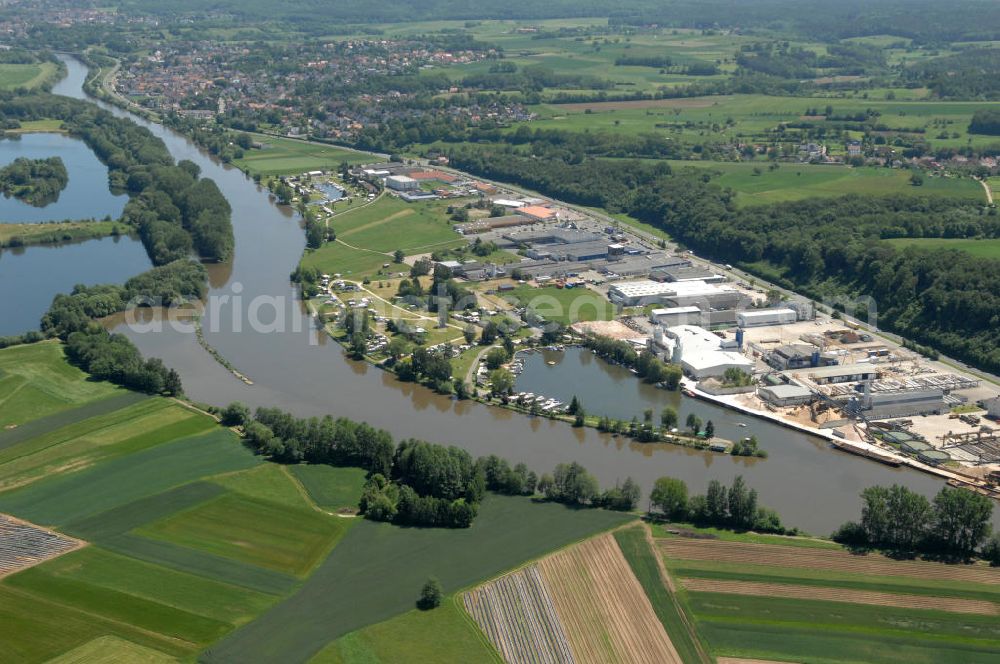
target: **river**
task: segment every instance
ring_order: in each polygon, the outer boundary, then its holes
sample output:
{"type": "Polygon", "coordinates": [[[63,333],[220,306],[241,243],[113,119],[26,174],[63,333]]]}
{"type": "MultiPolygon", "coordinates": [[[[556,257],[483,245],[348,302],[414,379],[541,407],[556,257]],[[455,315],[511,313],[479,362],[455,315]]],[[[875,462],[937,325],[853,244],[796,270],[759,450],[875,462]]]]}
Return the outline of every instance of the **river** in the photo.
{"type": "MultiPolygon", "coordinates": [[[[210,266],[211,296],[216,302],[228,296],[227,302],[205,313],[206,340],[255,384],[244,385],[213,360],[198,344],[194,334],[175,331],[168,324],[159,332],[140,332],[118,325],[149,356],[158,356],[181,373],[186,392],[195,400],[222,405],[237,399],[252,406],[279,406],[302,416],[330,413],[368,422],[401,437],[415,437],[462,446],[475,455],[494,453],[516,462],[523,461],[538,472],[549,470],[558,462],[579,461],[607,487],[631,475],[644,487],[646,496],[656,477],[667,475],[683,478],[694,492],[702,492],[710,478],[729,482],[740,473],[759,491],[761,502],[780,511],[786,523],[827,535],[843,521],[860,516],[859,491],[873,484],[898,482],[931,496],[943,482],[912,470],[894,469],[831,450],[824,441],[756,420],[746,429],[735,428],[736,415],[719,408],[660,391],[649,393],[634,380],[613,383],[623,399],[636,392],[658,404],[673,403],[684,414],[691,410],[716,423],[720,435],[754,432],[772,456],[766,460],[753,460],[703,453],[676,446],[639,444],[540,418],[529,418],[501,409],[443,398],[421,387],[397,382],[392,375],[365,364],[347,360],[340,347],[317,334],[296,300],[289,276],[304,250],[304,236],[297,214],[271,203],[268,194],[237,169],[216,162],[183,137],[163,127],[128,114],[163,139],[175,158],[195,161],[204,175],[214,179],[233,207],[236,250],[231,264],[210,266]],[[256,313],[262,321],[285,332],[250,329],[249,320],[256,313]]],[[[65,58],[69,74],[53,91],[82,99],[86,68],[73,58],[65,58]]],[[[598,403],[587,403],[592,413],[602,411],[598,403]]],[[[126,111],[105,106],[123,116],[126,111]]]]}

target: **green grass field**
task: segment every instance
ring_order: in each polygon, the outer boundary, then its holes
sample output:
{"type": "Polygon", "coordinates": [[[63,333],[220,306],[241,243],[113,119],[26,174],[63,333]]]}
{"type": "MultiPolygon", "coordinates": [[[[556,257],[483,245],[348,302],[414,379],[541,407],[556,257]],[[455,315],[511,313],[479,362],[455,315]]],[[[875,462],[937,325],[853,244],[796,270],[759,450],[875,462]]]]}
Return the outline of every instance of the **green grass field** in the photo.
{"type": "Polygon", "coordinates": [[[274,137],[255,133],[253,139],[265,145],[263,149],[255,148],[245,151],[243,159],[233,161],[234,165],[254,175],[293,175],[315,170],[335,170],[345,161],[352,164],[373,162],[373,157],[364,153],[344,149],[334,146],[317,144],[299,140],[274,137]]]}
{"type": "Polygon", "coordinates": [[[310,660],[310,664],[385,664],[409,662],[460,662],[464,664],[493,663],[499,664],[503,661],[452,597],[443,598],[440,607],[432,611],[412,610],[399,616],[345,635],[330,644],[310,660]]]}
{"type": "Polygon", "coordinates": [[[240,494],[226,494],[138,529],[137,534],[272,570],[303,577],[313,569],[347,530],[351,521],[332,518],[306,508],[293,508],[240,494]]]}
{"type": "Polygon", "coordinates": [[[924,249],[951,249],[963,251],[977,257],[995,259],[1000,259],[1000,239],[959,239],[937,238],[898,238],[887,241],[896,246],[902,248],[912,246],[924,249]]]}
{"type": "Polygon", "coordinates": [[[71,222],[20,224],[0,224],[0,248],[15,245],[22,246],[36,244],[48,244],[67,241],[74,241],[105,237],[116,233],[127,233],[129,229],[123,225],[112,221],[77,221],[71,222]]]}
{"type": "Polygon", "coordinates": [[[290,467],[290,471],[305,489],[313,502],[323,509],[336,510],[345,508],[353,510],[357,508],[366,475],[364,470],[356,468],[338,468],[330,466],[302,464],[290,467]]]}
{"type": "Polygon", "coordinates": [[[206,651],[206,660],[216,662],[300,661],[310,658],[335,639],[413,609],[420,588],[429,575],[437,576],[448,593],[474,584],[552,550],[627,521],[628,515],[592,510],[574,511],[557,504],[534,504],[528,499],[489,495],[482,504],[477,519],[468,530],[445,530],[405,528],[359,520],[296,595],[206,651]]]}
{"type": "Polygon", "coordinates": [[[123,391],[108,383],[91,381],[86,374],[66,362],[61,345],[53,342],[48,342],[7,348],[0,352],[0,428],[20,424],[123,391]]]}
{"type": "MultiPolygon", "coordinates": [[[[328,274],[339,273],[350,279],[359,279],[372,276],[381,271],[383,263],[391,262],[391,253],[400,248],[407,254],[431,253],[436,250],[462,246],[467,242],[455,233],[446,214],[447,204],[440,201],[407,203],[393,196],[384,195],[371,204],[333,217],[332,224],[337,233],[337,241],[327,243],[319,249],[307,251],[302,260],[303,265],[317,268],[328,274]]],[[[390,265],[389,272],[401,271],[400,266],[390,265]]]]}
{"type": "Polygon", "coordinates": [[[537,288],[522,286],[503,295],[515,297],[522,306],[529,306],[548,321],[568,324],[582,321],[611,320],[615,314],[615,307],[607,299],[591,290],[583,288],[562,289],[552,286],[537,288]]]}
{"type": "Polygon", "coordinates": [[[671,165],[678,171],[686,168],[711,169],[722,173],[716,180],[719,185],[733,189],[737,194],[737,203],[741,205],[765,204],[850,194],[873,195],[905,194],[985,201],[985,196],[980,184],[969,178],[926,177],[922,186],[914,186],[909,182],[910,172],[904,170],[869,167],[855,168],[844,166],[782,163],[777,170],[769,170],[767,162],[719,162],[671,161],[671,165]]]}
{"type": "Polygon", "coordinates": [[[38,86],[53,77],[56,71],[56,64],[49,62],[33,64],[0,64],[0,89],[7,90],[13,90],[17,88],[33,88],[38,86]]]}
{"type": "Polygon", "coordinates": [[[616,531],[614,535],[623,554],[653,607],[654,611],[667,632],[684,664],[698,664],[703,661],[703,645],[695,640],[685,622],[691,619],[683,615],[684,609],[680,601],[671,594],[664,583],[653,551],[647,539],[644,529],[639,526],[616,531]]]}
{"type": "Polygon", "coordinates": [[[712,655],[782,661],[831,663],[838,662],[869,662],[875,664],[913,663],[994,662],[1000,649],[1000,636],[995,615],[951,612],[934,608],[909,608],[808,598],[812,589],[836,589],[841,599],[848,599],[846,593],[859,591],[888,593],[901,597],[937,597],[990,602],[1000,606],[1000,587],[992,584],[936,579],[931,569],[922,574],[901,571],[899,576],[877,576],[859,567],[858,573],[809,566],[807,548],[802,548],[802,567],[788,567],[768,562],[767,549],[761,549],[759,562],[752,563],[710,559],[685,560],[665,555],[664,560],[675,581],[695,580],[776,584],[768,587],[798,588],[802,598],[771,594],[745,595],[734,592],[696,591],[689,588],[678,594],[712,655]]]}

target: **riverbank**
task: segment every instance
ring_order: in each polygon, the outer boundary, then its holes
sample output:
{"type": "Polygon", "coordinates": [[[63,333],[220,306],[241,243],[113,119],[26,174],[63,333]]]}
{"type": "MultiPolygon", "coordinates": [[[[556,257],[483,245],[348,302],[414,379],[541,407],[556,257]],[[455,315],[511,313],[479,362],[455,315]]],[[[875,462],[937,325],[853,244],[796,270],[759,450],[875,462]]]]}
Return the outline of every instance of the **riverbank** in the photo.
{"type": "Polygon", "coordinates": [[[113,236],[134,235],[126,224],[114,221],[69,221],[65,222],[51,222],[14,224],[0,223],[0,248],[12,248],[39,245],[50,245],[113,236]]]}

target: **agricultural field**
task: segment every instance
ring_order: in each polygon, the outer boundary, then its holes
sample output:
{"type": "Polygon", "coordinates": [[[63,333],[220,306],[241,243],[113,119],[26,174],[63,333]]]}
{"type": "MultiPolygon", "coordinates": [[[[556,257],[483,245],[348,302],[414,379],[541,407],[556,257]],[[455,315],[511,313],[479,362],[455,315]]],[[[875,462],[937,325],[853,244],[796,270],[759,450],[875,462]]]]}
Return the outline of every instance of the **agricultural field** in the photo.
{"type": "Polygon", "coordinates": [[[0,578],[7,575],[64,554],[81,545],[82,543],[5,515],[0,514],[0,578]]]}
{"type": "Polygon", "coordinates": [[[570,664],[575,661],[567,635],[550,593],[540,574],[538,565],[534,564],[492,581],[464,594],[461,599],[466,610],[508,664],[534,663],[545,664],[570,664]]]}
{"type": "Polygon", "coordinates": [[[331,643],[310,660],[310,664],[384,664],[410,662],[453,662],[467,664],[499,664],[503,661],[464,612],[453,597],[448,597],[433,611],[412,610],[394,618],[350,633],[331,643]]]}
{"type": "Polygon", "coordinates": [[[403,528],[364,520],[344,519],[355,523],[329,556],[306,581],[299,592],[207,650],[204,656],[210,662],[301,661],[311,658],[340,637],[400,615],[413,608],[421,586],[430,575],[439,578],[446,594],[468,587],[573,542],[624,523],[631,516],[599,510],[574,511],[557,504],[537,504],[525,498],[490,495],[484,499],[475,523],[468,529],[450,530],[403,528]]]}
{"type": "Polygon", "coordinates": [[[541,560],[539,564],[541,575],[550,591],[555,608],[565,626],[576,661],[597,663],[610,661],[664,663],[680,663],[681,659],[612,535],[603,535],[541,560]]]}
{"type": "MultiPolygon", "coordinates": [[[[561,129],[573,131],[610,131],[628,134],[661,133],[686,145],[758,140],[782,123],[800,121],[808,108],[831,106],[836,115],[863,114],[870,109],[881,114],[879,119],[890,131],[919,129],[924,132],[921,136],[932,148],[965,146],[982,147],[995,143],[995,137],[968,133],[967,129],[973,113],[984,106],[996,105],[1000,102],[961,102],[886,100],[854,98],[787,98],[762,95],[731,95],[672,99],[539,105],[531,108],[539,117],[528,124],[531,129],[561,129]]],[[[830,144],[831,152],[843,154],[843,145],[830,144]]]]}
{"type": "Polygon", "coordinates": [[[509,296],[515,298],[521,306],[529,306],[548,321],[566,323],[582,321],[611,320],[615,314],[615,306],[604,297],[586,288],[561,289],[554,286],[534,288],[527,285],[505,293],[505,297],[509,296]]]}
{"type": "Polygon", "coordinates": [[[66,362],[61,345],[57,343],[40,343],[9,348],[0,353],[0,427],[9,432],[11,425],[20,425],[26,422],[122,392],[119,388],[106,383],[90,381],[86,374],[66,362]]]}
{"type": "Polygon", "coordinates": [[[886,195],[903,194],[986,201],[981,184],[969,178],[939,177],[926,177],[920,187],[910,183],[910,172],[906,170],[832,165],[796,164],[781,163],[777,169],[771,170],[767,163],[737,162],[670,161],[675,171],[687,168],[707,169],[721,174],[715,181],[721,186],[733,189],[737,194],[737,204],[743,206],[775,203],[849,194],[870,195],[886,195]]]}
{"type": "Polygon", "coordinates": [[[1000,239],[960,239],[938,238],[898,238],[888,240],[888,242],[900,248],[910,247],[911,246],[924,249],[952,249],[962,251],[981,258],[1000,259],[1000,239]]]}
{"type": "Polygon", "coordinates": [[[1000,570],[979,565],[953,566],[930,562],[893,560],[876,554],[860,556],[841,550],[670,536],[657,541],[667,567],[684,591],[678,594],[713,656],[789,661],[894,663],[991,662],[1000,654],[1000,636],[996,629],[996,617],[1000,604],[1000,570]]]}
{"type": "Polygon", "coordinates": [[[322,509],[337,511],[343,510],[356,511],[366,474],[363,470],[355,468],[339,468],[323,465],[309,465],[301,464],[290,468],[292,475],[304,488],[312,502],[322,509]]]}
{"type": "Polygon", "coordinates": [[[314,170],[336,170],[344,162],[354,164],[370,162],[372,157],[368,154],[345,149],[330,145],[324,145],[260,134],[253,134],[253,140],[262,144],[264,148],[252,148],[244,152],[243,158],[233,161],[234,165],[252,175],[271,176],[295,175],[314,170]]]}

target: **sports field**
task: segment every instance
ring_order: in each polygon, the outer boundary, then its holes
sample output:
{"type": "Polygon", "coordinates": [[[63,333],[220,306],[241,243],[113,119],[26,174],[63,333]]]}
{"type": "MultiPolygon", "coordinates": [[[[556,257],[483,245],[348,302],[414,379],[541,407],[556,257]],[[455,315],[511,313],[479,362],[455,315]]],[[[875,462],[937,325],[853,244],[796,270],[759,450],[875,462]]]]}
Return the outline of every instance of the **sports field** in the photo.
{"type": "Polygon", "coordinates": [[[995,568],[893,560],[874,554],[859,557],[846,551],[718,540],[669,537],[657,541],[667,567],[685,589],[679,594],[713,656],[782,661],[904,663],[993,662],[1000,652],[996,616],[1000,603],[1000,570],[995,568]]]}
{"type": "Polygon", "coordinates": [[[901,248],[911,246],[924,249],[952,249],[962,251],[977,257],[995,259],[1000,259],[1000,239],[960,239],[938,238],[899,238],[888,240],[893,245],[901,248]]]}
{"type": "Polygon", "coordinates": [[[300,140],[281,138],[259,134],[253,134],[253,141],[263,144],[264,148],[252,148],[245,151],[243,158],[233,161],[234,165],[254,175],[295,175],[314,170],[335,170],[345,161],[351,164],[372,162],[373,156],[363,153],[339,148],[335,146],[312,143],[300,140]]]}

